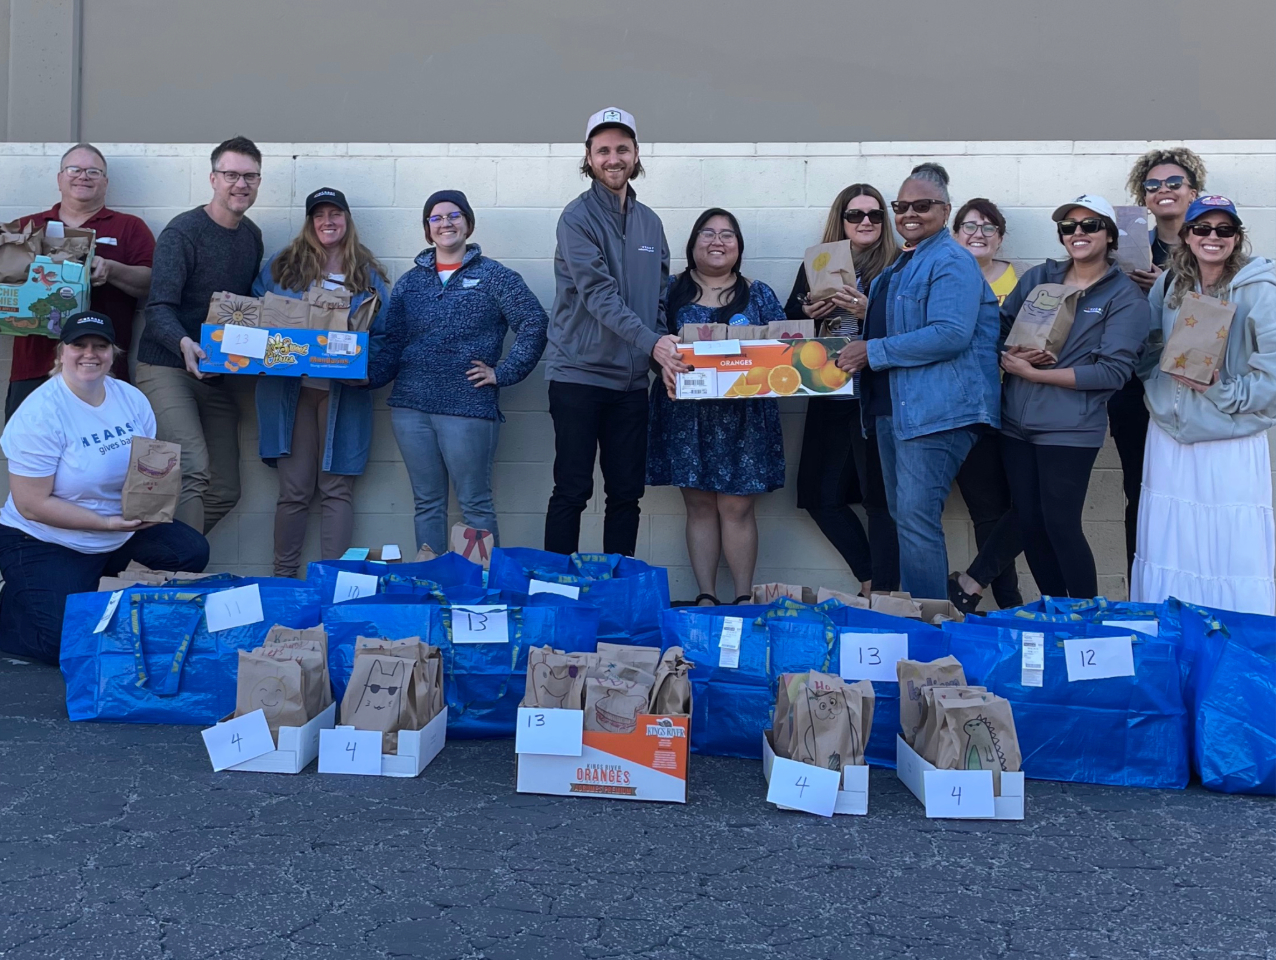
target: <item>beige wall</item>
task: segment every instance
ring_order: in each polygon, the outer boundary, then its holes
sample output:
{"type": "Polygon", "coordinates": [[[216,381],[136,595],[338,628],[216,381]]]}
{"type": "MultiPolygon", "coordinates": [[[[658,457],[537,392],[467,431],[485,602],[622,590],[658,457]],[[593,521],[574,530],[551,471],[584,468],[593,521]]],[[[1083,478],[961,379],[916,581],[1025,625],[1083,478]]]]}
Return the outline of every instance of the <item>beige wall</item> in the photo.
{"type": "MultiPolygon", "coordinates": [[[[738,214],[749,245],[747,272],[786,296],[802,250],[819,236],[829,200],[842,187],[857,180],[873,182],[890,195],[910,167],[924,157],[938,159],[952,173],[954,199],[983,194],[1001,203],[1010,224],[1004,253],[1012,258],[1038,260],[1058,251],[1048,213],[1055,204],[1085,190],[1120,202],[1128,165],[1148,143],[1051,140],[1038,142],[650,144],[640,194],[662,216],[672,249],[681,250],[695,216],[707,206],[724,205],[738,214]]],[[[581,191],[576,144],[275,144],[261,144],[267,155],[259,200],[251,215],[263,227],[268,253],[278,249],[300,226],[302,198],[321,185],[345,189],[364,239],[398,277],[421,249],[420,204],[430,191],[445,186],[465,189],[477,211],[476,240],[486,252],[520,271],[546,306],[551,304],[554,225],[563,203],[581,191]]],[[[541,369],[523,383],[502,392],[503,425],[495,472],[495,493],[505,544],[539,546],[550,488],[553,433],[541,369]]],[[[781,404],[789,472],[786,488],[761,498],[758,511],[761,540],[758,581],[781,580],[846,589],[855,586],[845,565],[805,514],[796,510],[794,488],[804,401],[784,400],[781,404]]],[[[206,200],[209,144],[102,144],[111,164],[110,204],[144,217],[157,234],[175,213],[206,200]]],[[[211,535],[214,565],[245,573],[269,573],[276,478],[256,457],[256,426],[251,408],[251,381],[244,379],[241,437],[244,499],[211,535]]],[[[1276,141],[1192,141],[1209,168],[1208,188],[1237,197],[1259,253],[1276,253],[1276,141]]],[[[380,391],[375,418],[372,461],[357,487],[356,542],[412,547],[411,495],[380,391]]],[[[1097,461],[1085,514],[1086,531],[1098,560],[1101,591],[1124,597],[1123,499],[1118,461],[1109,443],[1097,461]]],[[[1,219],[46,207],[56,199],[55,172],[64,143],[0,144],[1,219]]],[[[695,595],[684,546],[682,498],[674,488],[652,488],[643,501],[638,555],[670,569],[675,598],[695,595]]],[[[974,551],[973,533],[958,495],[952,496],[945,519],[952,568],[965,566],[974,551]]],[[[601,547],[601,506],[595,497],[583,521],[583,549],[601,547]]],[[[313,518],[307,560],[317,551],[317,514],[313,518]]],[[[0,357],[9,353],[11,340],[0,336],[0,357]]],[[[724,569],[719,593],[731,591],[724,569]]]]}

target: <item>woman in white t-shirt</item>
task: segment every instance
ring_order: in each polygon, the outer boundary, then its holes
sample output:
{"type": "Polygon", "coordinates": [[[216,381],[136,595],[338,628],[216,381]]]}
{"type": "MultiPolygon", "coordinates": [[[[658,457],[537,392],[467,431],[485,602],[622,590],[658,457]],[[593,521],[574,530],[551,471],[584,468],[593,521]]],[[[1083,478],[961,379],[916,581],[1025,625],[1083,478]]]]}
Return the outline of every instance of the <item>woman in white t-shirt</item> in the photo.
{"type": "Polygon", "coordinates": [[[148,401],[139,390],[108,375],[116,353],[114,327],[108,315],[90,310],[70,317],[62,332],[53,376],[22,403],[0,436],[0,446],[8,460],[10,494],[0,510],[0,574],[5,582],[0,594],[0,651],[57,664],[66,596],[95,590],[100,577],[118,574],[132,559],[154,569],[202,572],[208,560],[208,544],[203,535],[181,522],[154,524],[125,520],[121,515],[121,497],[133,436],[155,437],[156,420],[148,401]]]}

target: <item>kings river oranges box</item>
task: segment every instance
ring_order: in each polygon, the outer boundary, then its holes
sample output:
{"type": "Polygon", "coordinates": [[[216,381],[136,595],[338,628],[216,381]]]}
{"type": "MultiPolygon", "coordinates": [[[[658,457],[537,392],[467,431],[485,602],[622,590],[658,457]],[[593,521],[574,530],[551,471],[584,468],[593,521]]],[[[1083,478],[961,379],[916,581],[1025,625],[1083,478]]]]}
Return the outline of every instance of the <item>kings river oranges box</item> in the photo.
{"type": "Polygon", "coordinates": [[[839,352],[852,341],[844,337],[743,341],[731,340],[703,341],[679,346],[681,360],[694,368],[692,372],[678,374],[676,393],[679,400],[771,398],[795,396],[855,396],[855,380],[836,365],[839,352]]]}
{"type": "Polygon", "coordinates": [[[203,324],[200,345],[208,357],[199,364],[200,371],[208,373],[289,376],[307,376],[323,378],[363,380],[367,376],[369,332],[330,331],[301,328],[262,328],[237,325],[203,324]]]}
{"type": "Polygon", "coordinates": [[[582,730],[583,710],[519,707],[516,739],[518,792],[613,799],[685,803],[690,718],[686,716],[639,714],[634,731],[627,733],[610,733],[582,730]]]}

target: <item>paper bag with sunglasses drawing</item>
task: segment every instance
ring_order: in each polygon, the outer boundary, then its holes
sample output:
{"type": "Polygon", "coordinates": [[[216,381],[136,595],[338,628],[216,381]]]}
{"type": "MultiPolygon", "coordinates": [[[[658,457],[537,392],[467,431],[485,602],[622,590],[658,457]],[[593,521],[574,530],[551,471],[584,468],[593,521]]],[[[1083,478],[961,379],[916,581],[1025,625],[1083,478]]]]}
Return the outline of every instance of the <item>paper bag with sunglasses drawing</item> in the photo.
{"type": "Polygon", "coordinates": [[[1222,362],[1236,308],[1235,303],[1199,294],[1193,291],[1185,295],[1172,329],[1163,347],[1160,365],[1161,371],[1180,376],[1201,384],[1211,384],[1222,362]]]}
{"type": "Polygon", "coordinates": [[[1042,283],[1032,289],[1020,309],[1005,341],[1005,347],[1021,347],[1026,349],[1044,351],[1057,360],[1074,322],[1077,300],[1082,292],[1080,288],[1065,284],[1042,283]]]}
{"type": "Polygon", "coordinates": [[[846,287],[856,288],[856,278],[850,241],[842,240],[831,243],[818,244],[806,249],[804,256],[804,267],[809,286],[808,298],[812,302],[828,299],[846,287]]]}

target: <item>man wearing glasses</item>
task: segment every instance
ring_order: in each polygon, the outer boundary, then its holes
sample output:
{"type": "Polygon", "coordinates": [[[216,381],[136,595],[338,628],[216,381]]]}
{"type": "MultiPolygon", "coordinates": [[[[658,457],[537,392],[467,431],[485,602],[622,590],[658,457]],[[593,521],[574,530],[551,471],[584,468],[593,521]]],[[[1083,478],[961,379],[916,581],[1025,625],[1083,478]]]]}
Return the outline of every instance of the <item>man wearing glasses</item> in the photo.
{"type": "MultiPolygon", "coordinates": [[[[142,219],[107,208],[104,203],[108,187],[107,162],[98,148],[84,142],[69,149],[62,157],[56,182],[62,199],[50,209],[22,218],[21,223],[42,227],[50,221],[59,221],[69,227],[95,230],[97,252],[91,265],[91,309],[109,315],[112,321],[121,350],[113,369],[114,376],[128,382],[127,350],[131,342],[133,319],[140,298],[144,298],[150,286],[155,239],[142,219]]],[[[55,360],[56,340],[40,336],[13,337],[13,354],[5,411],[6,423],[23,400],[46,380],[55,360]]]]}
{"type": "Polygon", "coordinates": [[[211,153],[211,201],[174,218],[162,232],[157,243],[145,328],[139,344],[136,384],[148,397],[156,415],[158,439],[181,444],[182,491],[175,517],[205,534],[236,505],[240,494],[238,434],[238,404],[226,377],[199,372],[197,363],[206,356],[198,341],[212,294],[223,291],[249,296],[264,253],[260,229],[245,215],[256,199],[261,178],[261,153],[252,141],[238,136],[222,143],[211,153]]]}

